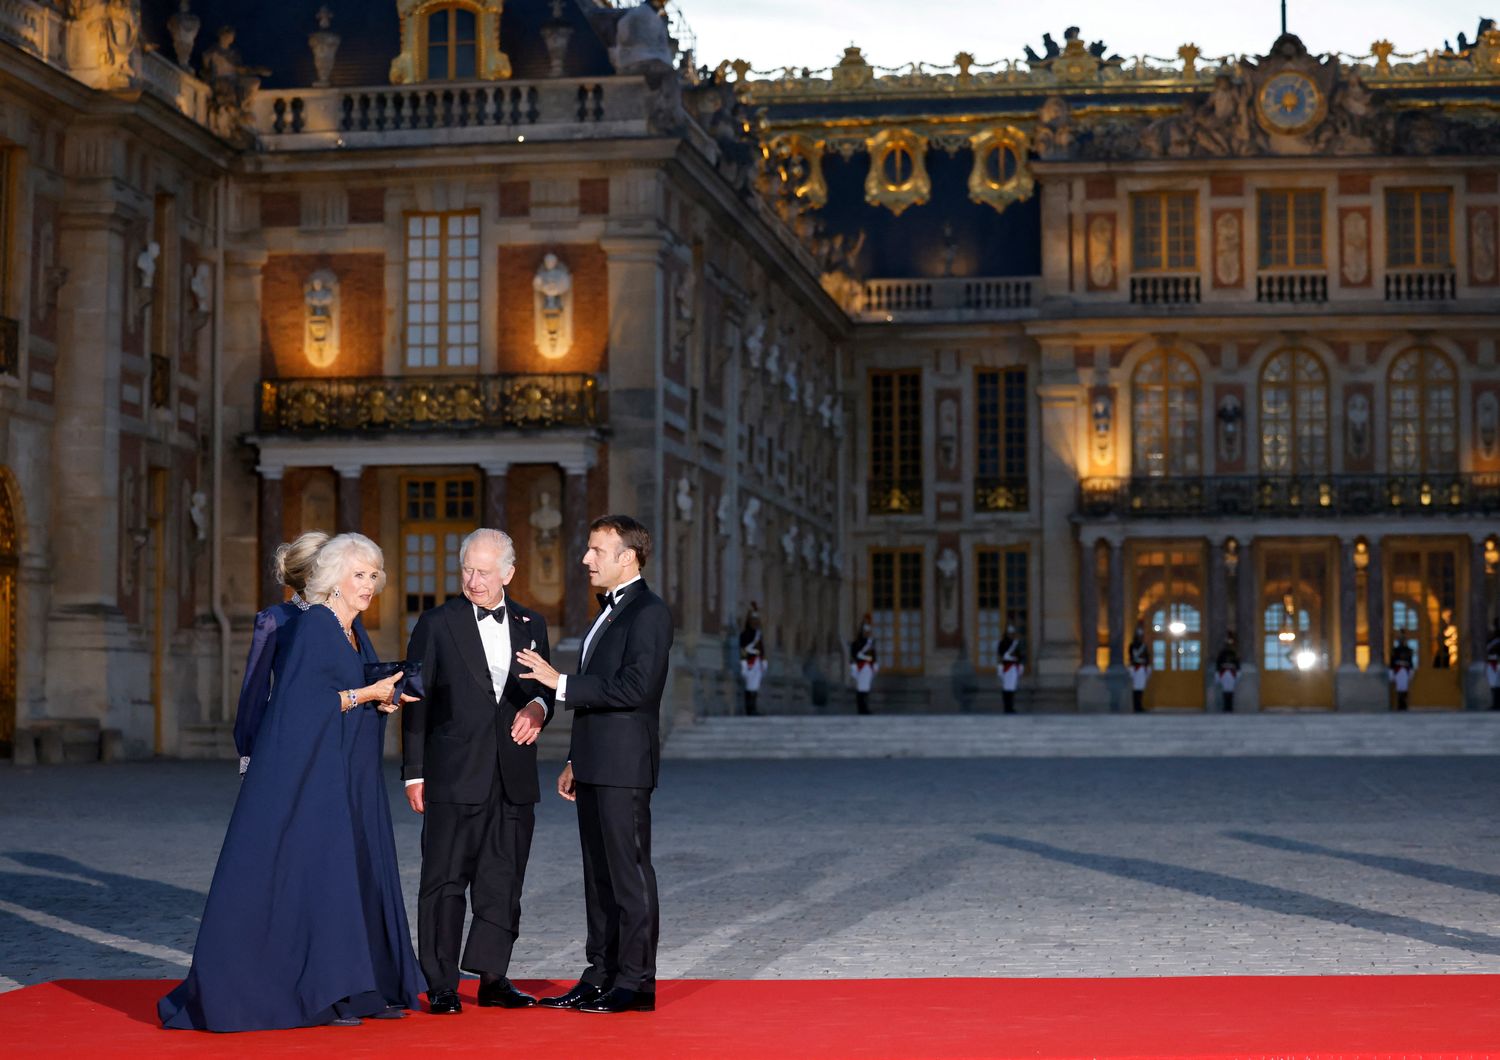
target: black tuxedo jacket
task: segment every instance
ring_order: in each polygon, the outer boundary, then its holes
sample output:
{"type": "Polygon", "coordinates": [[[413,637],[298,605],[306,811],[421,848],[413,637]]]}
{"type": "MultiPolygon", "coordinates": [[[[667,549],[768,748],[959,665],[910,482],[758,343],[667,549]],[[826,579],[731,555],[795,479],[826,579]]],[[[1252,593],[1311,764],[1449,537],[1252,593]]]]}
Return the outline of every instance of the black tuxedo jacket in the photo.
{"type": "Polygon", "coordinates": [[[661,699],[665,688],[673,630],[670,608],[641,581],[631,584],[590,645],[581,673],[568,676],[564,707],[574,712],[570,753],[575,781],[596,785],[654,789],[659,779],[661,699]]]}
{"type": "Polygon", "coordinates": [[[518,677],[524,671],[513,654],[532,645],[543,658],[550,658],[545,619],[507,597],[505,605],[511,640],[510,674],[502,690],[494,689],[471,601],[460,595],[421,615],[410,638],[406,658],[420,661],[425,698],[403,708],[403,779],[423,779],[426,801],[475,804],[486,802],[498,767],[506,798],[512,803],[534,803],[540,800],[535,743],[521,747],[509,736],[517,711],[538,696],[548,704],[546,715],[550,719],[555,694],[538,682],[518,677]]]}

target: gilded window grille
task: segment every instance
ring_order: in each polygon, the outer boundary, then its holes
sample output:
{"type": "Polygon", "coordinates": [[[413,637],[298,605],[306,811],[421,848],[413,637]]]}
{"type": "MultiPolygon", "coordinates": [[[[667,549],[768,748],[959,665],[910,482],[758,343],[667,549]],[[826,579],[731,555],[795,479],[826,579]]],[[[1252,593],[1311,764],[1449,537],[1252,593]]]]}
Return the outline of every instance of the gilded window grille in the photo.
{"type": "Polygon", "coordinates": [[[1029,605],[1028,548],[1024,544],[1004,548],[982,547],[976,551],[976,616],[973,652],[976,668],[982,672],[994,672],[996,668],[996,653],[998,642],[1007,624],[1013,624],[1023,639],[1028,625],[1029,605]]]}
{"type": "Polygon", "coordinates": [[[875,549],[870,554],[872,628],[881,667],[888,672],[916,674],[922,672],[924,640],[922,562],[922,549],[875,549]]]}
{"type": "Polygon", "coordinates": [[[1193,191],[1152,191],[1132,194],[1132,262],[1135,271],[1184,271],[1197,269],[1197,236],[1196,232],[1197,196],[1193,191]]]}
{"type": "Polygon", "coordinates": [[[424,376],[264,379],[260,384],[259,429],[264,432],[292,434],[437,431],[479,429],[535,429],[597,426],[600,422],[597,381],[591,374],[513,374],[474,376],[424,376]]]}
{"type": "Polygon", "coordinates": [[[921,391],[921,372],[902,370],[874,372],[870,378],[870,449],[868,506],[871,514],[900,514],[921,512],[923,493],[921,391]]]}
{"type": "Polygon", "coordinates": [[[1201,386],[1197,370],[1186,355],[1176,351],[1160,350],[1146,357],[1137,367],[1132,382],[1132,421],[1133,465],[1138,474],[1149,476],[1179,476],[1199,473],[1201,457],[1201,386]]]}
{"type": "Polygon", "coordinates": [[[477,211],[406,214],[406,273],[404,342],[406,366],[415,369],[472,369],[478,366],[480,315],[480,217],[477,211]]]}
{"type": "Polygon", "coordinates": [[[408,638],[421,614],[462,592],[458,550],[463,538],[478,523],[480,515],[480,486],[477,474],[439,476],[404,476],[400,482],[400,542],[399,579],[403,629],[408,638]]]}
{"type": "Polygon", "coordinates": [[[982,370],[976,373],[975,402],[976,441],[976,476],[974,484],[975,511],[1025,511],[1029,504],[1027,461],[1027,372],[1024,366],[997,370],[982,370]]]}
{"type": "Polygon", "coordinates": [[[1454,367],[1445,355],[1434,349],[1413,349],[1403,353],[1392,362],[1387,381],[1389,469],[1392,473],[1408,475],[1430,472],[1456,472],[1458,468],[1457,444],[1458,422],[1458,382],[1454,367]]]}
{"type": "Polygon", "coordinates": [[[1451,224],[1451,193],[1446,189],[1422,189],[1401,188],[1387,190],[1386,197],[1387,262],[1390,268],[1451,268],[1454,261],[1451,224]]]}
{"type": "Polygon", "coordinates": [[[1293,349],[1280,351],[1269,358],[1261,374],[1260,397],[1261,471],[1267,474],[1326,474],[1329,470],[1329,396],[1327,375],[1320,360],[1308,350],[1293,349]]]}
{"type": "Polygon", "coordinates": [[[1323,191],[1315,189],[1266,189],[1258,193],[1259,265],[1261,269],[1317,268],[1324,265],[1324,241],[1323,237],[1324,205],[1323,191]]]}

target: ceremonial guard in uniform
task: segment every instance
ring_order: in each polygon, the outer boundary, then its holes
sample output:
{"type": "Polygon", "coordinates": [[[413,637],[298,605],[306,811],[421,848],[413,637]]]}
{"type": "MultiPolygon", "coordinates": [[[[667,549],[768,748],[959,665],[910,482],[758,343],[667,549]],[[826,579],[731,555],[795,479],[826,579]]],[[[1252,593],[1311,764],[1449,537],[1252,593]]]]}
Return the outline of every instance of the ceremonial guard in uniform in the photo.
{"type": "Polygon", "coordinates": [[[1491,711],[1500,711],[1500,619],[1496,619],[1492,624],[1486,646],[1485,674],[1491,697],[1491,711]]]}
{"type": "Polygon", "coordinates": [[[859,631],[850,644],[850,676],[855,685],[857,710],[858,714],[869,714],[869,693],[879,667],[870,616],[867,614],[862,621],[859,631]]]}
{"type": "Polygon", "coordinates": [[[1138,624],[1135,630],[1133,638],[1128,646],[1128,665],[1131,673],[1132,693],[1132,712],[1144,712],[1143,696],[1151,671],[1149,650],[1145,640],[1143,627],[1138,624]]]}
{"type": "Polygon", "coordinates": [[[1024,672],[1024,643],[1018,635],[1014,624],[1008,624],[997,646],[997,667],[1000,679],[1004,713],[1015,713],[1015,696],[1019,680],[1024,672]]]}
{"type": "Polygon", "coordinates": [[[1389,660],[1389,668],[1390,680],[1396,692],[1396,710],[1403,711],[1408,709],[1408,696],[1412,675],[1415,668],[1415,655],[1405,638],[1405,631],[1397,629],[1389,660]]]}
{"type": "Polygon", "coordinates": [[[740,669],[745,691],[745,712],[747,716],[757,715],[758,693],[768,666],[758,605],[752,601],[745,625],[739,637],[740,653],[740,669]]]}
{"type": "Polygon", "coordinates": [[[1216,676],[1221,692],[1224,712],[1233,712],[1234,697],[1240,665],[1236,636],[1233,631],[1229,631],[1216,660],[1216,676]]]}

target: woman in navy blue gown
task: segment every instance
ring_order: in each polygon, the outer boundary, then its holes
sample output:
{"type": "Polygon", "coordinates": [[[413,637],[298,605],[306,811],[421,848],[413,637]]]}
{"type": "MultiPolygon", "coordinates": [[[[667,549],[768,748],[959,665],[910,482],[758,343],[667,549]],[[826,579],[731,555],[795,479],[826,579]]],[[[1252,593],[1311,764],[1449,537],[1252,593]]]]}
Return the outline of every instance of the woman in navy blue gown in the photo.
{"type": "Polygon", "coordinates": [[[363,666],[377,658],[357,619],[385,582],[380,549],[362,535],[344,534],[322,548],[306,594],[310,606],[278,631],[271,699],[255,740],[254,762],[241,788],[211,885],[188,978],[157,1004],[164,1027],[230,1031],[358,1023],[361,1017],[396,1017],[417,1006],[420,983],[403,902],[382,761],[385,725],[397,676],[365,686],[363,666]]]}
{"type": "Polygon", "coordinates": [[[298,536],[293,542],[280,544],[275,555],[275,571],[278,583],[292,590],[292,599],[264,608],[255,617],[251,647],[248,655],[237,709],[233,735],[240,762],[240,774],[246,773],[253,750],[255,737],[269,700],[278,628],[309,607],[302,595],[315,564],[318,552],[329,539],[329,535],[321,531],[308,531],[298,536]]]}

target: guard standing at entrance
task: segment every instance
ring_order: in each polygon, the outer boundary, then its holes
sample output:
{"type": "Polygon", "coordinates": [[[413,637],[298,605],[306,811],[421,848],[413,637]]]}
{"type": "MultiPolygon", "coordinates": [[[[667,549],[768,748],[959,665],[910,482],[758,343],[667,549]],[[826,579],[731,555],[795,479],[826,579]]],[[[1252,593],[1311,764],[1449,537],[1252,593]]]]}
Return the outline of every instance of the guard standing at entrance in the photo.
{"type": "Polygon", "coordinates": [[[1003,703],[1003,712],[1008,714],[1015,713],[1015,696],[1019,680],[1024,672],[1024,642],[1019,638],[1014,623],[1008,623],[997,647],[997,663],[1000,679],[1003,703]]]}
{"type": "Polygon", "coordinates": [[[740,668],[745,691],[745,712],[747,716],[757,715],[758,693],[768,666],[758,605],[752,601],[746,620],[745,626],[739,637],[740,651],[740,668]]]}
{"type": "Polygon", "coordinates": [[[875,675],[879,669],[870,615],[866,614],[856,635],[850,644],[850,676],[855,685],[857,712],[863,715],[870,714],[869,695],[875,675]]]}
{"type": "Polygon", "coordinates": [[[1144,712],[1143,696],[1151,672],[1150,655],[1145,641],[1143,625],[1137,624],[1134,635],[1128,646],[1128,665],[1131,673],[1132,691],[1132,712],[1144,712]]]}
{"type": "Polygon", "coordinates": [[[1220,687],[1224,712],[1233,712],[1234,699],[1240,663],[1235,632],[1229,631],[1226,635],[1225,642],[1217,656],[1216,665],[1217,681],[1220,687]]]}
{"type": "Polygon", "coordinates": [[[1408,696],[1412,675],[1415,668],[1415,654],[1405,638],[1405,631],[1397,629],[1389,660],[1390,680],[1396,692],[1396,710],[1403,711],[1408,710],[1408,696]]]}
{"type": "Polygon", "coordinates": [[[1492,624],[1486,646],[1485,674],[1491,697],[1491,711],[1500,711],[1500,619],[1496,619],[1492,624]]]}

